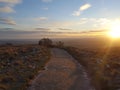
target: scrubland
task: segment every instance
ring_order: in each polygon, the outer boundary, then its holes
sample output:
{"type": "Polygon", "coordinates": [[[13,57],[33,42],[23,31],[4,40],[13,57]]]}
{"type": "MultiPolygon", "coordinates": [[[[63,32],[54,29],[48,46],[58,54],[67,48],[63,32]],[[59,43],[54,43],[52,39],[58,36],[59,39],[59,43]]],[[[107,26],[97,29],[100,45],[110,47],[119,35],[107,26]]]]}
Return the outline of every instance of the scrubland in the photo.
{"type": "Polygon", "coordinates": [[[120,87],[120,48],[119,44],[120,45],[118,41],[116,42],[108,40],[103,39],[84,39],[80,40],[81,39],[77,40],[71,40],[65,41],[68,43],[65,43],[67,47],[63,48],[66,50],[81,64],[86,68],[91,78],[92,83],[93,83],[96,88],[96,90],[118,90],[120,87]]]}
{"type": "MultiPolygon", "coordinates": [[[[71,39],[55,40],[58,41],[55,46],[54,44],[53,47],[62,48],[69,52],[80,64],[82,64],[88,72],[89,75],[91,79],[93,85],[95,86],[96,90],[119,90],[120,88],[120,40],[115,40],[115,41],[105,38],[84,38],[80,39],[71,39]]],[[[39,45],[4,45],[0,46],[0,90],[26,90],[27,88],[30,84],[31,80],[33,80],[36,74],[37,75],[41,69],[42,70],[43,70],[45,65],[50,58],[50,50],[46,47],[39,45]]]]}
{"type": "Polygon", "coordinates": [[[27,86],[31,85],[30,84],[30,81],[38,74],[40,70],[43,70],[45,65],[49,59],[50,57],[50,52],[48,48],[42,46],[34,45],[15,45],[17,46],[12,45],[8,46],[10,45],[3,45],[5,46],[0,46],[0,90],[26,90],[27,86]]]}

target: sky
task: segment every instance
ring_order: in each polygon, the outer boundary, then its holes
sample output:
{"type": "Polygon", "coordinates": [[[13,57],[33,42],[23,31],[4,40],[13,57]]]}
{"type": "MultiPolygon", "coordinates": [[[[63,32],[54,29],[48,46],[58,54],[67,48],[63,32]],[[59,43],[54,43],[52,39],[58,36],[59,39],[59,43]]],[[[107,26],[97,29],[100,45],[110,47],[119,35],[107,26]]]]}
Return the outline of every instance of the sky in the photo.
{"type": "Polygon", "coordinates": [[[113,22],[115,22],[120,21],[120,14],[119,10],[120,6],[120,0],[0,0],[0,39],[27,39],[32,38],[34,39],[42,37],[78,37],[84,35],[99,35],[104,34],[103,32],[107,31],[110,27],[113,22]]]}

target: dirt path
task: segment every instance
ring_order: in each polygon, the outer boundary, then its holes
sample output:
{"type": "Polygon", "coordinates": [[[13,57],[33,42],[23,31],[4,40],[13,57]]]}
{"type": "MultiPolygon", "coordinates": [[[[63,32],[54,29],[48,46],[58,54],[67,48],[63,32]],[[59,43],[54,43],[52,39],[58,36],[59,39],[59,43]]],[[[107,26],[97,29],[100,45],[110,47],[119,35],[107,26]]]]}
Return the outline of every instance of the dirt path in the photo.
{"type": "Polygon", "coordinates": [[[88,77],[86,72],[82,66],[75,60],[65,51],[60,49],[54,48],[55,49],[51,49],[52,53],[52,57],[50,61],[48,62],[44,71],[40,72],[40,73],[33,81],[31,85],[28,90],[94,90],[92,86],[90,84],[90,79],[88,77]]]}

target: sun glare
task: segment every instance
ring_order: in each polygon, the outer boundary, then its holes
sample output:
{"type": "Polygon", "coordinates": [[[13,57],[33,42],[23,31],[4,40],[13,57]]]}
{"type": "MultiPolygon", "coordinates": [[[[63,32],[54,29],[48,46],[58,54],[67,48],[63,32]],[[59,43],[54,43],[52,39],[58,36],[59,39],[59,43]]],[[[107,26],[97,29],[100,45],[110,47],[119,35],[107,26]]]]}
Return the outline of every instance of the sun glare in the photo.
{"type": "Polygon", "coordinates": [[[113,38],[120,38],[120,22],[118,23],[119,22],[115,23],[111,26],[109,33],[109,35],[113,38]]]}

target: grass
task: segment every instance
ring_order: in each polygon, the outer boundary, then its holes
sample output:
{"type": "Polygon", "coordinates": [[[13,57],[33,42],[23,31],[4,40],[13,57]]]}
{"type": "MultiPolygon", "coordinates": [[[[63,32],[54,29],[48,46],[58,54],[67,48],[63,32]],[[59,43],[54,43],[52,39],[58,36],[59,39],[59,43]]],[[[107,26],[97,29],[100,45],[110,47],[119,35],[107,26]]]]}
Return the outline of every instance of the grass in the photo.
{"type": "Polygon", "coordinates": [[[39,71],[40,70],[44,69],[45,64],[46,64],[50,57],[50,52],[48,48],[42,46],[34,45],[21,45],[17,46],[1,46],[0,49],[0,90],[26,90],[27,86],[29,86],[29,83],[39,71]]]}
{"type": "Polygon", "coordinates": [[[92,82],[96,88],[96,90],[118,90],[116,89],[120,88],[120,58],[119,54],[120,52],[120,48],[118,47],[112,47],[111,50],[107,51],[109,50],[106,48],[93,50],[91,49],[80,49],[73,47],[66,47],[65,50],[67,50],[77,61],[78,59],[78,62],[84,66],[87,70],[92,79],[92,82]]]}

